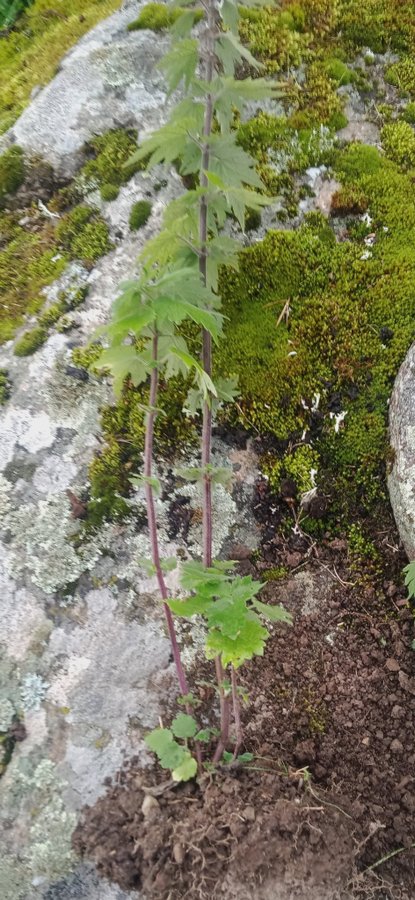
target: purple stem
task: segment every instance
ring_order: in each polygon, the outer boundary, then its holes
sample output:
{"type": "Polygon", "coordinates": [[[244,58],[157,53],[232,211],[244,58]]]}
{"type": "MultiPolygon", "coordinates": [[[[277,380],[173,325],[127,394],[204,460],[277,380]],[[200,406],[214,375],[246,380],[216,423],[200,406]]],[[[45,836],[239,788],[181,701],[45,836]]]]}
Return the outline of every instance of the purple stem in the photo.
{"type": "Polygon", "coordinates": [[[242,727],[240,713],[240,703],[238,694],[236,672],[232,665],[231,670],[232,698],[234,721],[235,722],[236,740],[235,746],[233,754],[234,761],[237,757],[242,743],[243,737],[242,727]]]}
{"type": "MultiPolygon", "coordinates": [[[[168,595],[167,587],[161,565],[158,540],[156,514],[153,490],[151,484],[147,482],[145,488],[148,523],[151,547],[152,561],[155,568],[160,592],[163,602],[163,606],[181,693],[186,696],[189,692],[189,688],[182,664],[172,614],[170,609],[166,602],[168,595]]],[[[154,334],[152,344],[152,356],[153,366],[151,374],[150,386],[149,411],[147,417],[146,424],[144,458],[144,474],[146,478],[151,478],[154,440],[154,425],[156,414],[156,407],[159,375],[157,366],[158,352],[158,335],[154,334]]]]}
{"type": "MultiPolygon", "coordinates": [[[[212,562],[212,485],[210,476],[205,474],[203,482],[203,562],[206,567],[210,567],[212,562]]],[[[206,48],[205,46],[206,64],[205,81],[211,83],[214,75],[216,58],[215,51],[216,20],[214,5],[211,0],[207,5],[206,48]]],[[[208,180],[205,173],[209,170],[210,156],[210,148],[209,139],[212,131],[213,117],[213,94],[209,91],[206,100],[203,134],[204,140],[202,154],[200,180],[201,187],[208,188],[208,180]]],[[[229,701],[223,692],[224,671],[219,655],[215,662],[220,700],[221,728],[221,738],[215,753],[215,760],[220,744],[222,747],[219,757],[220,759],[227,743],[229,731],[229,701]]],[[[208,201],[206,195],[202,195],[200,204],[199,233],[200,247],[199,268],[205,286],[207,282],[208,234],[208,201]]],[[[208,467],[211,460],[212,413],[210,403],[205,402],[203,408],[202,447],[202,468],[208,467]]],[[[210,333],[204,329],[203,337],[202,361],[205,372],[211,377],[212,371],[212,341],[210,333]]]]}

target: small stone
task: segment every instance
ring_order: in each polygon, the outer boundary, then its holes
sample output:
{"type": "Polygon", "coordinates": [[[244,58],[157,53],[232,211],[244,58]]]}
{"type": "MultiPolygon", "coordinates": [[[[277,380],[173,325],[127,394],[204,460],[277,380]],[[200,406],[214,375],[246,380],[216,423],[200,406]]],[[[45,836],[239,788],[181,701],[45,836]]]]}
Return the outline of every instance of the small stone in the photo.
{"type": "Polygon", "coordinates": [[[89,376],[88,372],[84,369],[69,365],[65,369],[65,374],[70,377],[82,382],[86,382],[89,380],[89,376]]]}
{"type": "Polygon", "coordinates": [[[156,798],[149,794],[146,794],[142,803],[141,811],[145,819],[156,816],[154,815],[158,813],[160,808],[159,803],[156,798]]]}
{"type": "Polygon", "coordinates": [[[390,744],[390,748],[392,752],[402,752],[404,748],[402,744],[398,739],[394,739],[390,744]]]}
{"type": "Polygon", "coordinates": [[[362,744],[365,746],[369,746],[370,742],[370,738],[371,737],[367,736],[362,739],[362,744]]]}
{"type": "Polygon", "coordinates": [[[184,846],[179,843],[175,843],[173,847],[173,856],[175,861],[179,866],[183,863],[185,855],[185,851],[184,846]]]}
{"type": "Polygon", "coordinates": [[[388,658],[385,664],[385,667],[388,671],[393,672],[398,672],[400,669],[400,665],[399,663],[396,659],[392,658],[388,658]]]}
{"type": "Polygon", "coordinates": [[[242,815],[245,820],[250,822],[254,822],[256,817],[255,810],[253,806],[246,806],[242,812],[242,815]]]}

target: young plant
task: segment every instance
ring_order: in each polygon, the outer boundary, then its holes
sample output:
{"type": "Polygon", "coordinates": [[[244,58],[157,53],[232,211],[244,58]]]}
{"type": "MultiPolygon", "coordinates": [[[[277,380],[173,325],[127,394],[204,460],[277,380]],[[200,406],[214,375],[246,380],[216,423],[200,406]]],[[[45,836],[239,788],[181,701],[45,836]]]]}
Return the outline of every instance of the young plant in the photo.
{"type": "MultiPolygon", "coordinates": [[[[237,268],[240,242],[222,233],[227,218],[232,215],[244,231],[246,211],[259,211],[271,201],[262,192],[263,186],[250,155],[237,144],[232,125],[235,112],[240,112],[246,100],[260,101],[280,95],[281,86],[258,77],[236,80],[233,70],[242,63],[257,71],[259,65],[238,39],[239,12],[236,0],[203,0],[200,37],[193,37],[192,29],[201,12],[194,8],[184,11],[171,27],[172,47],[161,63],[170,92],[180,87],[185,97],[175,106],[169,120],[139,148],[129,163],[146,161],[149,169],[160,163],[175,164],[181,174],[192,178],[192,187],[166,208],[161,232],[147,243],[140,257],[141,273],[139,280],[127,283],[113,308],[112,320],[106,331],[111,346],[102,354],[100,365],[112,371],[119,391],[128,375],[134,385],[149,383],[143,475],[139,479],[145,487],[152,556],[152,571],[156,574],[172,644],[181,695],[189,695],[171,614],[188,617],[201,614],[207,626],[206,656],[215,659],[221,714],[220,733],[212,763],[237,758],[242,737],[236,669],[263,651],[268,632],[261,621],[264,616],[273,621],[291,621],[282,607],[267,606],[256,598],[262,584],[233,574],[233,563],[213,561],[212,489],[215,482],[229,479],[231,472],[211,466],[212,418],[219,404],[233,401],[236,393],[234,380],[212,380],[212,348],[221,337],[222,321],[218,292],[218,270],[223,264],[237,268]],[[169,598],[164,574],[168,562],[160,558],[154,495],[161,488],[153,473],[154,425],[160,376],[165,380],[180,372],[192,381],[185,409],[202,417],[201,466],[186,473],[190,479],[201,483],[203,516],[203,560],[187,562],[181,569],[181,586],[188,596],[177,601],[169,598]],[[189,320],[200,327],[200,358],[189,352],[182,326],[189,320]],[[231,706],[236,734],[233,753],[228,752],[231,706]]],[[[187,742],[192,739],[200,767],[202,740],[187,705],[188,735],[177,735],[177,724],[171,729],[158,729],[146,739],[165,767],[171,768],[177,781],[194,776],[196,769],[187,742]],[[185,739],[185,745],[177,744],[176,737],[185,739]]]]}

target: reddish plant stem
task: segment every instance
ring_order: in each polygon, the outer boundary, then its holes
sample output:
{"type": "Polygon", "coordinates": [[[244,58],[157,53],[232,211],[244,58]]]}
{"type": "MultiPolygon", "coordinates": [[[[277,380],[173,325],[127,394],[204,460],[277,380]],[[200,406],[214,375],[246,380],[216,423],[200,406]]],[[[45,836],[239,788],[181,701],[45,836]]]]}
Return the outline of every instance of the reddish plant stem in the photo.
{"type": "MultiPolygon", "coordinates": [[[[206,567],[210,567],[212,563],[212,485],[210,476],[206,473],[203,480],[203,562],[206,567]]],[[[216,59],[215,50],[216,17],[214,3],[210,0],[206,5],[207,13],[205,60],[205,79],[209,85],[213,80],[216,59]]],[[[213,121],[213,94],[209,91],[206,100],[203,134],[204,140],[202,155],[200,178],[201,187],[207,188],[209,183],[205,172],[209,170],[210,156],[210,139],[213,121]]],[[[219,655],[215,661],[216,675],[219,689],[221,724],[221,738],[215,753],[214,762],[221,744],[220,759],[227,743],[229,732],[229,701],[223,691],[224,672],[219,655]]],[[[208,203],[207,196],[203,194],[200,202],[199,235],[200,245],[199,268],[204,285],[207,283],[208,235],[208,203]]],[[[205,468],[211,463],[211,453],[212,412],[210,402],[205,402],[203,408],[202,447],[202,467],[205,468]]],[[[212,340],[209,331],[203,330],[202,364],[206,373],[211,377],[212,371],[212,340]]]]}
{"type": "MultiPolygon", "coordinates": [[[[151,547],[152,560],[155,568],[170,640],[181,694],[184,696],[189,694],[189,688],[181,659],[180,649],[178,645],[172,613],[167,603],[168,593],[163,571],[161,565],[157,529],[157,523],[153,487],[147,482],[145,486],[147,513],[151,547]]],[[[152,359],[153,365],[150,381],[149,411],[147,415],[146,423],[144,457],[144,476],[151,479],[152,471],[154,436],[154,429],[159,377],[157,362],[158,358],[158,336],[155,332],[152,343],[152,359]]],[[[199,742],[195,742],[195,751],[199,772],[202,772],[202,755],[199,742]]],[[[190,704],[186,704],[186,712],[191,716],[193,711],[190,704]]]]}
{"type": "MultiPolygon", "coordinates": [[[[163,602],[163,606],[181,693],[186,696],[190,692],[183,668],[172,615],[171,611],[166,602],[168,595],[167,587],[161,565],[157,529],[157,523],[153,488],[147,481],[145,489],[148,523],[151,547],[152,561],[156,571],[156,575],[160,592],[163,602]]],[[[153,446],[154,442],[154,429],[159,377],[157,364],[158,352],[158,335],[154,334],[152,344],[152,356],[153,366],[151,374],[150,387],[149,410],[146,421],[144,457],[144,474],[147,479],[152,477],[153,446]]]]}
{"type": "Polygon", "coordinates": [[[233,754],[233,760],[237,758],[242,743],[243,737],[242,726],[240,714],[240,702],[238,694],[236,671],[232,665],[231,670],[232,698],[233,712],[236,735],[236,741],[233,754]]]}

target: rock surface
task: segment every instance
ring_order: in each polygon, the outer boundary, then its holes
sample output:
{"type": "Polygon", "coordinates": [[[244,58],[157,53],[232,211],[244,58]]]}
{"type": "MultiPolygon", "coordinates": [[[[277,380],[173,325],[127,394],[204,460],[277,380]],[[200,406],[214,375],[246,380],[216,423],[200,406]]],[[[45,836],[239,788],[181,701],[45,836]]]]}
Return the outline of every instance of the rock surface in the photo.
{"type": "Polygon", "coordinates": [[[412,345],[401,367],[396,380],[391,400],[389,413],[390,429],[390,442],[392,450],[391,470],[388,479],[388,483],[391,502],[397,526],[406,552],[410,560],[415,559],[415,345],[412,345]]]}
{"type": "MultiPolygon", "coordinates": [[[[0,785],[0,897],[5,900],[124,900],[126,895],[116,887],[98,881],[90,868],[77,865],[71,851],[71,834],[82,804],[93,801],[105,789],[103,780],[115,774],[126,754],[147,759],[142,734],[157,722],[161,700],[171,691],[174,675],[154,580],[148,577],[137,561],[149,552],[147,536],[136,527],[134,513],[142,519],[143,497],[138,490],[132,501],[132,518],[123,524],[106,525],[76,546],[82,523],[73,517],[67,489],[79,497],[87,485],[88,465],[100,443],[100,408],[112,399],[110,386],[90,376],[86,379],[74,378],[70,347],[86,344],[95,328],[105,321],[121,280],[134,276],[137,256],[144,242],[159,229],[164,206],[183,189],[175,171],[160,191],[152,190],[160,172],[135,174],[113,203],[103,203],[96,192],[87,201],[99,206],[117,247],[89,272],[77,263],[71,263],[58,281],[44,292],[53,303],[62,289],[89,285],[88,299],[73,313],[70,333],[55,334],[31,357],[17,360],[9,343],[0,347],[0,367],[6,367],[13,385],[12,397],[0,411],[0,727],[7,729],[16,713],[24,721],[27,737],[16,745],[0,785]],[[133,236],[127,225],[131,204],[151,193],[153,213],[145,227],[133,236]]],[[[134,1],[91,31],[66,57],[56,78],[38,94],[8,135],[31,153],[41,153],[66,177],[77,169],[85,140],[116,125],[136,125],[142,133],[161,125],[166,115],[166,96],[155,64],[165,49],[165,39],[150,32],[127,33],[126,25],[136,17],[140,6],[134,1]]],[[[220,510],[220,528],[215,530],[216,553],[229,541],[245,542],[255,548],[258,536],[247,515],[258,463],[252,451],[233,453],[219,441],[214,449],[219,463],[228,460],[237,470],[233,496],[219,486],[215,500],[220,510]]],[[[186,542],[167,538],[170,499],[160,506],[162,552],[170,556],[199,547],[200,525],[191,526],[186,542]]],[[[186,635],[186,656],[195,652],[202,635],[193,632],[193,646],[186,635]]],[[[200,505],[196,491],[188,490],[190,511],[200,505]]]]}
{"type": "Polygon", "coordinates": [[[158,126],[167,114],[168,108],[162,77],[156,66],[167,47],[167,38],[147,31],[127,32],[127,25],[137,17],[142,4],[128,0],[120,10],[86,34],[61,62],[60,70],[52,82],[40,91],[9,132],[8,138],[18,143],[27,153],[41,155],[51,163],[59,174],[66,177],[71,176],[79,166],[84,143],[95,134],[100,134],[114,127],[131,126],[138,128],[140,135],[158,126]]]}

